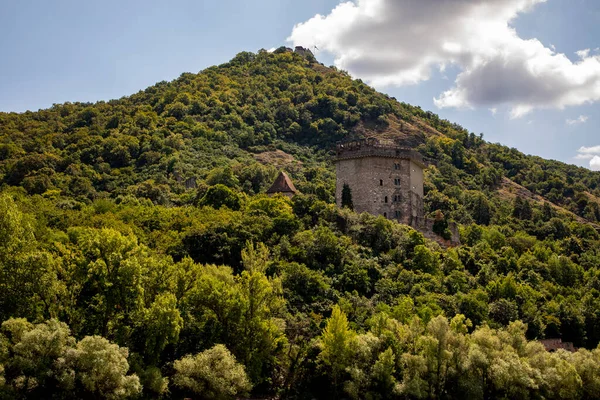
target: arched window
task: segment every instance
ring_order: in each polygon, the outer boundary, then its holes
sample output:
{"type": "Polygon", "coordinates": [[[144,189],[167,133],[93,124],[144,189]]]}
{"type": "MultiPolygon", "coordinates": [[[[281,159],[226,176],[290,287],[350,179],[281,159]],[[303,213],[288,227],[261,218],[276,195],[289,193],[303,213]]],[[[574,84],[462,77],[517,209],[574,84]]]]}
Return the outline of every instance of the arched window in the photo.
{"type": "Polygon", "coordinates": [[[383,181],[384,180],[380,179],[380,186],[383,186],[383,181]]]}
{"type": "Polygon", "coordinates": [[[385,196],[384,201],[386,203],[388,203],[388,198],[389,197],[385,196]]]}
{"type": "Polygon", "coordinates": [[[384,217],[387,217],[387,213],[385,211],[384,213],[384,217]]]}

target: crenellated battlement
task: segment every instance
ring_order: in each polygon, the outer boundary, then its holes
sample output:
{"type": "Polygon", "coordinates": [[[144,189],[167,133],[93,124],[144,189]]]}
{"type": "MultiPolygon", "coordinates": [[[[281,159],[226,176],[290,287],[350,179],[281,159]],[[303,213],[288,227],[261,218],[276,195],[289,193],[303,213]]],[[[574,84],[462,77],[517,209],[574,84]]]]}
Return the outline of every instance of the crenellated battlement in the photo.
{"type": "Polygon", "coordinates": [[[407,159],[412,161],[424,169],[425,165],[422,155],[413,149],[402,147],[391,141],[383,141],[373,138],[345,142],[341,142],[336,145],[336,161],[353,159],[367,157],[382,157],[398,159],[407,159]]]}

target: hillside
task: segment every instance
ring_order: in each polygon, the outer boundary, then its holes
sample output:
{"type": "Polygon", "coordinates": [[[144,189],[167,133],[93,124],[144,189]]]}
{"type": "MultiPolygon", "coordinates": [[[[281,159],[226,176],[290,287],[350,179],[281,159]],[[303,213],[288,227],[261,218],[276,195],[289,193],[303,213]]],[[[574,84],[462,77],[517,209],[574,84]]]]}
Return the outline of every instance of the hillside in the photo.
{"type": "Polygon", "coordinates": [[[228,63],[157,84],[128,97],[94,104],[68,103],[35,112],[0,114],[0,322],[0,398],[181,398],[236,389],[225,398],[246,394],[284,398],[599,398],[600,350],[594,350],[600,342],[600,173],[528,155],[485,139],[432,113],[385,96],[339,70],[281,48],[274,52],[240,53],[228,63]],[[337,141],[363,137],[397,140],[418,150],[426,159],[425,213],[460,223],[462,246],[445,250],[406,225],[335,207],[332,150],[337,141]],[[291,199],[263,195],[281,169],[287,171],[302,194],[291,199]],[[582,350],[549,354],[536,339],[560,338],[582,350]],[[111,354],[115,371],[97,372],[92,365],[100,354],[111,354]]]}

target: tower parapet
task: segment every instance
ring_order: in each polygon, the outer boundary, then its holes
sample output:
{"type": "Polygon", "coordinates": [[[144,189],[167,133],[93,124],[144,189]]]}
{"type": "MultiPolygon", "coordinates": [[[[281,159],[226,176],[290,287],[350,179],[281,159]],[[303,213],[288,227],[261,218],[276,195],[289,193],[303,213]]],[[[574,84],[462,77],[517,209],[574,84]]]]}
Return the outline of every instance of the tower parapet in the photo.
{"type": "Polygon", "coordinates": [[[422,155],[416,151],[410,148],[402,147],[390,141],[381,141],[374,138],[365,139],[346,142],[341,142],[336,145],[336,161],[351,159],[370,157],[380,157],[409,160],[420,166],[421,168],[425,168],[425,164],[422,155]]]}

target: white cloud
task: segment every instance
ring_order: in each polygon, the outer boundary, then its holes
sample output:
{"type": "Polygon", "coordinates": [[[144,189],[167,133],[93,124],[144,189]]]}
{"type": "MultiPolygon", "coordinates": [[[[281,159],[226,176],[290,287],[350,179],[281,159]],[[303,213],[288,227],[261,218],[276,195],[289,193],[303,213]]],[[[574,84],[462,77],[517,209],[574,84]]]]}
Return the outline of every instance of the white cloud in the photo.
{"type": "Polygon", "coordinates": [[[341,3],[327,15],[318,15],[295,26],[288,40],[296,45],[315,46],[334,55],[336,66],[377,86],[416,84],[429,79],[434,71],[454,64],[460,71],[454,86],[433,100],[438,107],[471,108],[481,106],[488,108],[504,105],[509,106],[511,118],[519,118],[538,108],[561,108],[600,101],[600,55],[591,55],[586,49],[578,52],[580,59],[575,62],[545,46],[537,39],[526,40],[519,37],[511,23],[519,14],[528,12],[545,0],[391,0],[355,0],[341,3]]]}
{"type": "Polygon", "coordinates": [[[576,125],[586,123],[589,118],[588,116],[584,115],[580,115],[578,118],[574,119],[568,119],[566,120],[566,124],[571,125],[576,125]]]}
{"type": "Polygon", "coordinates": [[[592,49],[588,49],[590,48],[586,49],[580,50],[576,52],[576,55],[582,59],[588,58],[591,50],[592,49]]]}
{"type": "Polygon", "coordinates": [[[596,155],[590,161],[590,169],[594,171],[600,171],[600,156],[596,155]]]}
{"type": "Polygon", "coordinates": [[[588,147],[583,146],[579,148],[578,153],[583,154],[599,154],[600,156],[600,145],[596,146],[588,147]]]}
{"type": "Polygon", "coordinates": [[[491,107],[493,108],[489,108],[489,110],[491,113],[491,114],[495,116],[497,114],[498,110],[496,107],[491,107]]]}
{"type": "Polygon", "coordinates": [[[583,146],[578,149],[578,153],[575,157],[575,159],[580,160],[589,160],[589,168],[594,171],[600,171],[600,145],[595,146],[591,146],[589,147],[583,146]]]}

